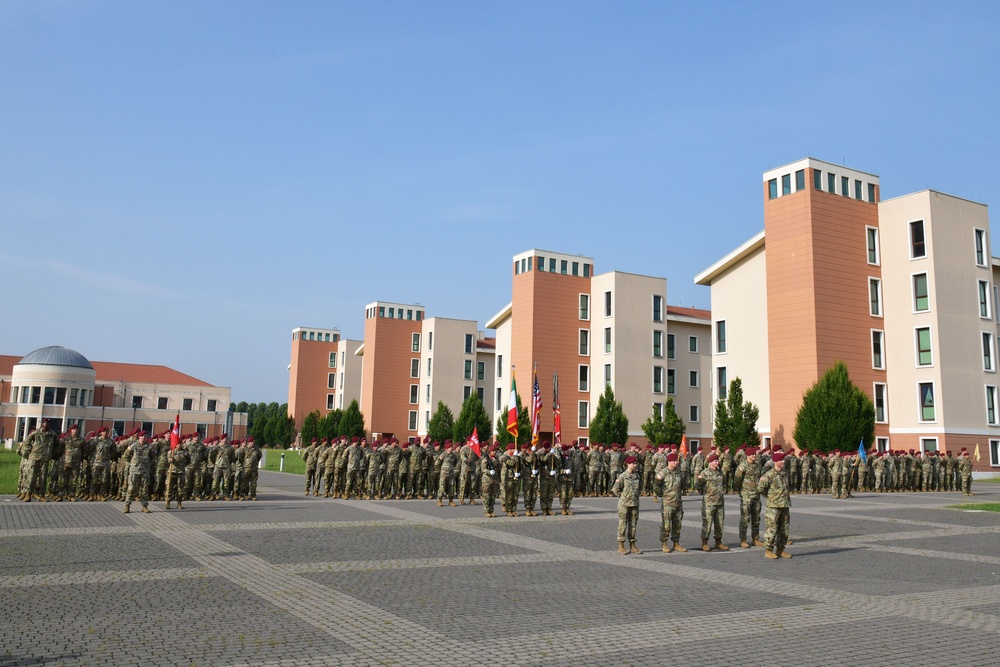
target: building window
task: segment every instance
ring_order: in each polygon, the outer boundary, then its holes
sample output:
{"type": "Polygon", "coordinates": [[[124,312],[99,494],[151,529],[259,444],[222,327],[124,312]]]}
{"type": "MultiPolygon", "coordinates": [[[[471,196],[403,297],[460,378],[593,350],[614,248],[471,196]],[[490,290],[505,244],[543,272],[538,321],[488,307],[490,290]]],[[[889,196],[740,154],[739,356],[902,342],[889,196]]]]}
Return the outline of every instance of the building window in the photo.
{"type": "MultiPolygon", "coordinates": [[[[142,409],[143,397],[141,396],[132,396],[132,409],[142,409]]],[[[32,402],[37,402],[36,400],[32,402]]]]}
{"type": "Polygon", "coordinates": [[[689,406],[689,422],[696,423],[700,421],[699,406],[695,405],[689,406]]]}
{"type": "Polygon", "coordinates": [[[578,401],[578,428],[589,428],[589,401],[578,401]]]}
{"type": "Polygon", "coordinates": [[[182,402],[182,411],[191,411],[193,404],[193,399],[189,398],[185,398],[182,402]]]}
{"type": "Polygon", "coordinates": [[[805,189],[805,170],[799,170],[795,172],[795,177],[796,191],[800,191],[805,189]]]}
{"type": "Polygon", "coordinates": [[[474,336],[471,334],[465,334],[465,354],[473,354],[473,348],[474,336]]]}
{"type": "Polygon", "coordinates": [[[694,353],[698,352],[698,336],[689,336],[689,352],[694,353]]]}
{"type": "Polygon", "coordinates": [[[485,361],[477,361],[477,381],[485,381],[485,361]]]}
{"type": "Polygon", "coordinates": [[[818,190],[822,190],[822,170],[812,169],[813,177],[813,183],[814,189],[818,190]]]}
{"type": "Polygon", "coordinates": [[[718,394],[719,400],[726,400],[728,396],[728,390],[727,367],[717,367],[717,376],[716,380],[718,389],[718,394]]]}
{"type": "Polygon", "coordinates": [[[604,343],[605,353],[612,353],[612,331],[610,327],[606,327],[604,330],[604,343]]]}
{"type": "Polygon", "coordinates": [[[990,284],[986,281],[979,280],[978,285],[979,313],[981,318],[989,319],[990,318],[989,285],[990,284]]]}
{"type": "Polygon", "coordinates": [[[527,257],[529,258],[526,258],[527,266],[526,264],[526,269],[527,273],[532,271],[532,257],[527,257]]]}
{"type": "Polygon", "coordinates": [[[879,330],[871,330],[872,350],[872,367],[875,369],[885,369],[884,350],[884,333],[879,330]]]}
{"type": "Polygon", "coordinates": [[[880,264],[878,237],[878,229],[873,227],[866,227],[867,251],[867,260],[869,264],[876,265],[880,264]]]}
{"type": "MultiPolygon", "coordinates": [[[[32,386],[31,388],[30,404],[39,404],[41,400],[41,386],[32,386]]],[[[134,397],[133,398],[133,407],[141,407],[141,397],[134,397]],[[139,404],[135,406],[135,399],[138,398],[139,404]]],[[[28,387],[25,387],[25,391],[27,391],[28,387]]]]}
{"type": "Polygon", "coordinates": [[[777,198],[778,194],[777,189],[777,179],[770,179],[768,182],[768,198],[773,199],[777,198]]]}
{"type": "Polygon", "coordinates": [[[584,263],[583,266],[583,276],[586,277],[590,277],[590,271],[591,265],[588,263],[584,263]]]}
{"type": "Polygon", "coordinates": [[[337,354],[335,351],[329,353],[328,367],[333,368],[337,368],[337,354]]]}
{"type": "Polygon", "coordinates": [[[920,220],[909,223],[910,235],[911,259],[922,258],[926,256],[926,251],[924,231],[924,221],[920,220]]]}
{"type": "Polygon", "coordinates": [[[666,374],[667,372],[667,392],[670,396],[676,394],[676,373],[675,369],[668,368],[666,374]]]}
{"type": "Polygon", "coordinates": [[[343,390],[344,384],[344,378],[345,374],[344,371],[340,371],[339,376],[339,388],[343,390]]]}
{"type": "Polygon", "coordinates": [[[346,364],[346,350],[342,350],[341,352],[340,359],[340,363],[341,367],[345,366],[346,364]]]}
{"type": "Polygon", "coordinates": [[[663,414],[663,403],[653,403],[652,407],[653,409],[653,414],[661,418],[662,418],[663,414]]]}
{"type": "Polygon", "coordinates": [[[336,386],[336,373],[335,372],[331,373],[328,373],[328,385],[327,385],[329,389],[334,389],[336,386]]]}
{"type": "Polygon", "coordinates": [[[938,438],[920,438],[920,453],[932,453],[937,451],[938,447],[938,438]]]}
{"type": "Polygon", "coordinates": [[[567,273],[568,264],[567,260],[561,260],[560,263],[560,272],[562,275],[566,275],[567,273]]]}
{"type": "Polygon", "coordinates": [[[726,320],[720,320],[716,322],[716,331],[717,353],[727,353],[726,328],[726,320]]]}
{"type": "Polygon", "coordinates": [[[604,364],[604,378],[605,386],[611,385],[612,381],[612,364],[604,364]]]}
{"type": "Polygon", "coordinates": [[[433,331],[432,331],[428,333],[428,351],[432,351],[433,347],[433,331]]]}
{"type": "Polygon", "coordinates": [[[411,358],[411,370],[410,377],[415,378],[419,377],[419,358],[411,358]]]}
{"type": "Polygon", "coordinates": [[[995,371],[994,356],[993,351],[994,347],[993,342],[993,334],[989,332],[982,332],[983,362],[985,371],[995,371]]]}
{"type": "Polygon", "coordinates": [[[653,295],[652,299],[653,301],[653,307],[652,318],[654,322],[663,322],[663,308],[662,310],[663,298],[661,295],[653,295]]]}
{"type": "Polygon", "coordinates": [[[881,452],[885,452],[889,450],[889,442],[888,438],[882,437],[877,437],[876,440],[877,451],[881,452]]]}
{"type": "Polygon", "coordinates": [[[689,387],[696,388],[699,386],[699,379],[697,370],[690,370],[689,373],[689,387]]]}
{"type": "Polygon", "coordinates": [[[986,400],[987,422],[990,425],[997,425],[997,387],[988,385],[985,387],[986,391],[986,400]]]}
{"type": "Polygon", "coordinates": [[[831,193],[836,193],[836,175],[832,173],[828,173],[827,176],[828,186],[827,191],[831,193]]]}
{"type": "Polygon", "coordinates": [[[869,183],[867,187],[868,191],[868,201],[872,203],[876,203],[876,189],[874,184],[869,183]]]}
{"type": "Polygon", "coordinates": [[[472,387],[468,385],[465,385],[463,389],[463,401],[468,400],[471,395],[472,391],[472,387]]]}
{"type": "Polygon", "coordinates": [[[472,379],[472,360],[464,360],[464,379],[468,380],[472,379]]]}
{"type": "Polygon", "coordinates": [[[55,388],[51,387],[45,387],[43,394],[44,394],[43,403],[47,405],[51,405],[56,403],[55,388]]]}
{"type": "Polygon", "coordinates": [[[663,393],[663,366],[653,366],[653,392],[658,394],[663,393]]]}
{"type": "Polygon", "coordinates": [[[668,332],[667,337],[667,359],[675,359],[675,335],[668,332]]]}
{"type": "Polygon", "coordinates": [[[497,387],[499,388],[496,388],[496,402],[495,404],[498,408],[501,404],[501,388],[497,387]]]}
{"type": "Polygon", "coordinates": [[[431,377],[432,373],[432,358],[428,357],[427,362],[427,374],[426,372],[427,377],[431,377]]]}
{"type": "MultiPolygon", "coordinates": [[[[476,391],[478,399],[481,403],[485,403],[485,389],[482,387],[477,387],[476,391]]],[[[542,266],[540,263],[540,269],[542,266]]]]}
{"type": "Polygon", "coordinates": [[[572,261],[572,270],[571,272],[573,276],[578,276],[579,274],[579,262],[574,261],[573,263],[572,261]]]}
{"type": "Polygon", "coordinates": [[[421,335],[418,333],[413,333],[412,336],[411,351],[415,353],[420,353],[420,339],[421,335]]]}
{"type": "Polygon", "coordinates": [[[428,383],[425,386],[425,402],[430,403],[431,399],[431,385],[432,384],[428,383]]]}
{"type": "Polygon", "coordinates": [[[497,377],[499,378],[503,377],[503,358],[502,354],[498,354],[496,358],[497,358],[497,377]]]}
{"type": "Polygon", "coordinates": [[[413,431],[417,430],[417,411],[411,410],[409,413],[408,426],[408,430],[413,431]]]}
{"type": "Polygon", "coordinates": [[[579,320],[589,320],[589,294],[579,294],[579,320]]]}
{"type": "Polygon", "coordinates": [[[870,303],[870,314],[873,316],[881,316],[881,283],[880,279],[874,278],[870,278],[869,281],[870,303]]]}
{"type": "Polygon", "coordinates": [[[536,269],[540,272],[545,272],[546,268],[545,258],[539,255],[538,260],[538,269],[536,269]]]}
{"type": "Polygon", "coordinates": [[[327,394],[327,398],[326,407],[327,410],[331,410],[335,409],[335,394],[327,394]]]}
{"type": "Polygon", "coordinates": [[[863,185],[861,180],[855,180],[855,199],[859,200],[863,200],[863,185]]]}
{"type": "Polygon", "coordinates": [[[207,411],[211,412],[215,412],[217,408],[217,399],[208,399],[207,402],[207,411]]]}
{"type": "Polygon", "coordinates": [[[611,291],[607,291],[604,293],[605,311],[605,317],[610,317],[612,314],[612,295],[611,291]]]}
{"type": "Polygon", "coordinates": [[[996,467],[1000,466],[1000,440],[989,440],[990,458],[990,464],[992,467],[996,467]]]}
{"type": "Polygon", "coordinates": [[[579,381],[578,388],[579,386],[579,391],[584,392],[589,391],[589,365],[580,365],[578,377],[579,381]]]}
{"type": "Polygon", "coordinates": [[[874,383],[874,390],[875,422],[884,423],[887,421],[886,416],[886,384],[882,383],[874,383]]]}
{"type": "Polygon", "coordinates": [[[929,310],[929,295],[927,273],[922,273],[913,275],[913,303],[915,312],[923,312],[929,310]]]}
{"type": "Polygon", "coordinates": [[[791,174],[786,174],[781,176],[782,188],[782,195],[787,195],[791,193],[791,174]]]}
{"type": "Polygon", "coordinates": [[[975,256],[977,265],[983,267],[988,266],[986,265],[985,242],[985,237],[986,233],[985,230],[979,229],[974,229],[975,241],[975,256]]]}
{"type": "Polygon", "coordinates": [[[841,176],[841,195],[845,197],[850,197],[850,179],[845,176],[841,176]]]}
{"type": "Polygon", "coordinates": [[[653,348],[652,353],[654,358],[661,358],[663,353],[662,347],[663,331],[653,330],[653,348]]]}
{"type": "Polygon", "coordinates": [[[929,327],[916,328],[917,366],[930,366],[933,362],[932,358],[931,339],[931,331],[929,327]]]}
{"type": "Polygon", "coordinates": [[[391,320],[395,318],[395,308],[393,307],[389,307],[388,312],[388,316],[391,320]]]}
{"type": "Polygon", "coordinates": [[[925,422],[935,422],[934,386],[933,383],[919,383],[918,387],[920,404],[920,421],[925,422]]]}
{"type": "Polygon", "coordinates": [[[589,330],[585,329],[579,329],[579,352],[581,356],[589,356],[589,330]]]}
{"type": "Polygon", "coordinates": [[[162,410],[167,410],[168,400],[166,397],[160,397],[156,400],[158,400],[157,409],[162,410]]]}
{"type": "Polygon", "coordinates": [[[550,273],[555,273],[556,271],[556,261],[558,261],[554,258],[549,258],[549,269],[548,269],[550,273]]]}

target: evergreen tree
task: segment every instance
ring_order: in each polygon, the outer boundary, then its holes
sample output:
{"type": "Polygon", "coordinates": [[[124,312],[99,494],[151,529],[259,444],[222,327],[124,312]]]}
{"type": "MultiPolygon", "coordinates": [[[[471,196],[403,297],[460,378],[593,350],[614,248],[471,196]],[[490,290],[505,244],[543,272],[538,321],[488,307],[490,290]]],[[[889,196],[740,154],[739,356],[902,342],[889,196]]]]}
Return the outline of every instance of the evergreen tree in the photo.
{"type": "Polygon", "coordinates": [[[590,442],[594,444],[609,444],[616,443],[625,444],[628,439],[628,419],[624,412],[621,402],[615,400],[614,393],[609,383],[600,399],[589,428],[590,442]]]}
{"type": "Polygon", "coordinates": [[[679,444],[682,436],[687,428],[677,414],[672,398],[668,398],[662,409],[662,414],[654,409],[651,416],[643,424],[641,428],[651,444],[679,444]]]}
{"type": "Polygon", "coordinates": [[[826,452],[838,449],[845,451],[858,448],[862,440],[868,448],[874,441],[875,410],[874,404],[867,394],[851,381],[846,364],[838,360],[803,396],[803,401],[797,413],[793,436],[798,448],[815,449],[826,452]]]}
{"type": "Polygon", "coordinates": [[[304,420],[303,426],[301,430],[301,442],[303,447],[309,446],[313,438],[317,438],[321,437],[319,431],[319,425],[321,420],[321,416],[318,410],[309,413],[304,420]]]}
{"type": "Polygon", "coordinates": [[[343,415],[343,410],[336,409],[326,414],[322,419],[319,426],[320,437],[333,439],[338,437],[339,423],[343,415]]]}
{"type": "Polygon", "coordinates": [[[360,438],[366,436],[364,418],[357,401],[355,398],[343,412],[338,422],[337,431],[337,436],[346,436],[350,439],[356,436],[360,438]]]}
{"type": "Polygon", "coordinates": [[[472,393],[464,402],[458,418],[455,422],[452,437],[455,442],[464,442],[472,433],[475,427],[480,442],[484,442],[492,436],[491,422],[480,399],[477,394],[472,393]]]}
{"type": "Polygon", "coordinates": [[[443,443],[444,441],[452,438],[452,434],[454,430],[454,416],[450,409],[441,401],[439,401],[436,409],[429,421],[427,434],[432,441],[438,441],[443,443]]]}
{"type": "MultiPolygon", "coordinates": [[[[516,399],[518,431],[517,442],[522,443],[529,442],[531,437],[531,424],[530,415],[525,409],[521,401],[519,394],[516,394],[516,399]]],[[[497,420],[496,424],[495,439],[499,444],[504,445],[515,441],[515,437],[507,431],[508,415],[509,407],[505,405],[497,420]]]]}
{"type": "Polygon", "coordinates": [[[760,438],[757,428],[757,420],[759,416],[759,410],[755,405],[748,401],[744,403],[741,378],[737,377],[730,382],[726,400],[717,400],[715,412],[715,426],[713,434],[714,442],[719,448],[726,447],[732,451],[744,443],[753,446],[759,446],[760,438]]]}

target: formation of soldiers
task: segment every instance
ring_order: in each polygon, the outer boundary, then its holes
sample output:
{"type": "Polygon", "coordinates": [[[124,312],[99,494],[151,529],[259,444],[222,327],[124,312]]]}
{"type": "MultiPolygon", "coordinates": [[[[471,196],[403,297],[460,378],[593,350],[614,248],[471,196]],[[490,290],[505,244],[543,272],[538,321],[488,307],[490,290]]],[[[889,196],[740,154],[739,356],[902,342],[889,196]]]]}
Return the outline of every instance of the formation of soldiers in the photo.
{"type": "Polygon", "coordinates": [[[169,431],[149,437],[141,430],[113,438],[105,427],[81,437],[77,425],[61,436],[48,428],[48,419],[43,419],[39,428],[31,432],[19,446],[17,452],[21,458],[18,497],[24,501],[125,501],[125,512],[130,512],[131,501],[138,500],[147,512],[149,500],[164,501],[168,510],[174,501],[181,510],[185,500],[256,500],[256,489],[261,452],[252,439],[230,441],[226,435],[202,440],[198,433],[179,435],[179,444],[171,449],[169,431]]]}

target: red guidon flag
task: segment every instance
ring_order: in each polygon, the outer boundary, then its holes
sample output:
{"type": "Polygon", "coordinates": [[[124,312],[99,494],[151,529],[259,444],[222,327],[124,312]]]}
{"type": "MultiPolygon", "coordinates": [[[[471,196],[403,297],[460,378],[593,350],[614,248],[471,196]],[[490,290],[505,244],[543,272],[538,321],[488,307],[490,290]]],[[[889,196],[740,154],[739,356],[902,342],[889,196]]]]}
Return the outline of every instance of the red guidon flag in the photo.
{"type": "Polygon", "coordinates": [[[481,457],[481,451],[480,442],[478,436],[477,427],[475,426],[472,434],[470,437],[470,445],[472,449],[476,455],[481,457]]]}
{"type": "Polygon", "coordinates": [[[508,409],[508,421],[506,429],[516,440],[519,431],[518,426],[517,397],[515,374],[513,365],[511,368],[511,388],[508,409]]]}
{"type": "Polygon", "coordinates": [[[171,450],[175,449],[179,446],[180,442],[179,412],[176,417],[175,424],[172,429],[170,433],[170,446],[171,450]]]}

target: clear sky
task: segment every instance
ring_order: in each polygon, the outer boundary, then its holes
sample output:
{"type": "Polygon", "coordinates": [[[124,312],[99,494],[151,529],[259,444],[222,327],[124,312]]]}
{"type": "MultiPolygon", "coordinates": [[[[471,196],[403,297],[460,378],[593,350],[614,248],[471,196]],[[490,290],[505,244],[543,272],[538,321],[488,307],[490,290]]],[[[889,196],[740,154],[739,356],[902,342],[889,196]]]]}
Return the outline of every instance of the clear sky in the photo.
{"type": "Polygon", "coordinates": [[[46,345],[66,345],[93,360],[163,364],[233,390],[233,400],[285,402],[293,327],[340,328],[346,338],[361,338],[365,304],[377,300],[422,303],[430,315],[485,321],[510,301],[511,256],[532,247],[595,257],[596,272],[619,270],[668,278],[668,303],[709,308],[709,290],[693,284],[693,276],[763,228],[761,172],[809,156],[880,175],[883,199],[929,188],[992,205],[999,205],[1000,2],[888,2],[784,3],[363,1],[335,2],[4,0],[0,4],[0,260],[3,272],[0,354],[22,355],[46,345]]]}

